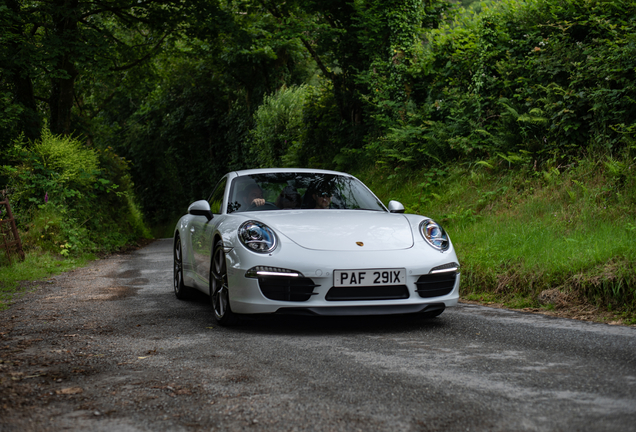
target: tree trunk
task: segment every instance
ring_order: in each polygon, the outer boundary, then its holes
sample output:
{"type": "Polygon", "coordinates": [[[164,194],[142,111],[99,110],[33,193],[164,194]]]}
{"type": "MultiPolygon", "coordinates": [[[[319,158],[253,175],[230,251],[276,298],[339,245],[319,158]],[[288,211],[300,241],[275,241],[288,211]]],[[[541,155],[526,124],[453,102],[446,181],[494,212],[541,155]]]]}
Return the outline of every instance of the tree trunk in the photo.
{"type": "Polygon", "coordinates": [[[71,133],[71,115],[73,103],[74,87],[74,83],[78,73],[74,65],[69,58],[69,55],[65,55],[58,63],[57,68],[67,73],[68,78],[53,78],[50,100],[50,130],[55,134],[62,134],[67,135],[71,133]]]}
{"type": "Polygon", "coordinates": [[[53,28],[56,37],[65,43],[65,48],[56,61],[57,77],[52,78],[52,84],[50,98],[50,130],[55,134],[71,134],[71,117],[74,93],[74,85],[78,72],[73,62],[73,47],[80,42],[78,32],[77,22],[79,18],[78,0],[55,0],[52,16],[53,28]],[[66,76],[60,76],[62,72],[66,76]]]}
{"type": "MultiPolygon", "coordinates": [[[[23,66],[18,63],[13,62],[7,65],[14,92],[15,103],[21,105],[24,109],[20,117],[20,125],[19,129],[25,133],[26,138],[33,140],[40,138],[41,126],[41,119],[38,114],[37,109],[32,80],[27,71],[23,66]]],[[[15,37],[9,45],[10,53],[9,58],[13,59],[18,58],[22,49],[20,41],[22,40],[24,35],[22,23],[16,19],[15,24],[11,26],[10,31],[15,37]]],[[[16,17],[20,17],[20,4],[15,0],[6,0],[6,4],[16,17]]]]}

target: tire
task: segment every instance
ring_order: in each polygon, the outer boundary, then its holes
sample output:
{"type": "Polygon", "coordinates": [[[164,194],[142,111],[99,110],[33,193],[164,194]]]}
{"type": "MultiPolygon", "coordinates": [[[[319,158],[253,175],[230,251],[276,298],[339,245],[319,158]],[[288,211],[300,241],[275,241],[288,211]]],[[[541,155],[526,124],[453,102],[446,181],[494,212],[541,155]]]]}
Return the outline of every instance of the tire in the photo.
{"type": "Polygon", "coordinates": [[[229,288],[227,274],[227,267],[224,250],[223,243],[220,239],[216,244],[213,250],[210,274],[210,299],[214,315],[216,320],[220,325],[229,326],[238,324],[239,320],[238,316],[231,310],[229,295],[229,288]]]}
{"type": "Polygon", "coordinates": [[[182,245],[179,234],[177,236],[174,243],[173,258],[174,265],[173,270],[173,283],[175,296],[180,300],[186,300],[190,298],[191,294],[191,289],[184,284],[183,271],[182,245]]]}

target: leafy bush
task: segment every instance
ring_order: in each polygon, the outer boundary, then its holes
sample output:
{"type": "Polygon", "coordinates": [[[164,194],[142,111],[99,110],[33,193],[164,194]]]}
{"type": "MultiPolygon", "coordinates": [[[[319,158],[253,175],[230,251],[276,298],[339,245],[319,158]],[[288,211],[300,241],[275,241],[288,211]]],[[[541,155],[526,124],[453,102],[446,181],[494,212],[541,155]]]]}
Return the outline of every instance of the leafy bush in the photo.
{"type": "Polygon", "coordinates": [[[293,148],[296,165],[310,167],[345,170],[362,162],[368,160],[362,150],[366,133],[368,132],[368,126],[362,122],[345,122],[341,117],[337,100],[333,93],[332,85],[328,82],[324,82],[319,86],[312,87],[306,97],[306,101],[303,111],[303,122],[304,128],[301,142],[293,148]]]}
{"type": "Polygon", "coordinates": [[[303,134],[303,108],[308,88],[304,85],[293,87],[283,88],[270,96],[266,96],[254,115],[255,126],[250,133],[250,151],[256,158],[260,167],[294,166],[298,163],[296,154],[303,134]]]}
{"type": "Polygon", "coordinates": [[[33,153],[37,156],[45,171],[56,174],[55,179],[57,183],[61,185],[75,184],[86,186],[94,181],[94,175],[98,173],[98,158],[97,154],[94,150],[87,148],[79,141],[71,136],[55,136],[48,129],[44,129],[41,140],[32,143],[32,147],[33,153]]]}
{"type": "Polygon", "coordinates": [[[619,1],[531,0],[480,4],[480,14],[465,12],[450,23],[428,33],[423,44],[418,44],[412,49],[413,57],[408,72],[412,89],[409,102],[395,108],[403,113],[394,124],[386,127],[380,137],[370,141],[368,148],[379,160],[393,165],[410,164],[414,166],[427,165],[458,159],[478,160],[491,158],[497,154],[528,152],[540,161],[571,155],[581,155],[592,149],[615,152],[636,142],[636,3],[619,1]]]}
{"type": "Polygon", "coordinates": [[[54,251],[66,256],[80,253],[113,250],[148,234],[133,196],[128,171],[127,162],[108,149],[101,151],[86,147],[81,141],[69,136],[57,136],[44,129],[41,140],[33,142],[21,138],[15,141],[8,154],[11,164],[1,167],[1,173],[9,179],[8,187],[13,209],[27,249],[54,251]]]}

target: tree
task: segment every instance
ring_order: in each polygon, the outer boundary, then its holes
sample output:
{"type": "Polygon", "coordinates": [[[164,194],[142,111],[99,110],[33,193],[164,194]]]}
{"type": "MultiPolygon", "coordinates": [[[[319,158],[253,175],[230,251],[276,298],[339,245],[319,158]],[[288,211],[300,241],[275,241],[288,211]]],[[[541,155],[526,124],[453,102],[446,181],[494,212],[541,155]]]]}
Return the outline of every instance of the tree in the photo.
{"type": "Polygon", "coordinates": [[[47,112],[49,127],[53,133],[71,134],[77,127],[73,120],[73,106],[78,107],[78,116],[91,117],[104,106],[121,82],[126,71],[139,67],[155,55],[170,36],[184,30],[194,21],[218,11],[215,1],[146,0],[142,1],[116,0],[100,1],[60,0],[40,1],[2,0],[0,10],[2,28],[0,32],[0,54],[3,76],[1,85],[13,95],[14,103],[22,107],[21,124],[27,136],[36,136],[40,129],[42,114],[47,112]],[[78,94],[76,84],[83,75],[107,82],[109,91],[97,100],[93,98],[87,106],[82,94],[78,94]]]}
{"type": "Polygon", "coordinates": [[[450,3],[444,0],[290,0],[282,3],[270,0],[255,0],[253,4],[260,4],[263,9],[278,20],[279,27],[278,36],[299,40],[314,60],[323,77],[329,81],[339,116],[338,129],[346,128],[341,144],[348,147],[360,147],[364,137],[372,128],[380,126],[371,117],[375,110],[383,110],[383,101],[389,101],[391,106],[407,102],[410,86],[406,79],[406,67],[410,61],[410,52],[422,29],[437,27],[444,18],[444,12],[449,9],[450,3]]]}

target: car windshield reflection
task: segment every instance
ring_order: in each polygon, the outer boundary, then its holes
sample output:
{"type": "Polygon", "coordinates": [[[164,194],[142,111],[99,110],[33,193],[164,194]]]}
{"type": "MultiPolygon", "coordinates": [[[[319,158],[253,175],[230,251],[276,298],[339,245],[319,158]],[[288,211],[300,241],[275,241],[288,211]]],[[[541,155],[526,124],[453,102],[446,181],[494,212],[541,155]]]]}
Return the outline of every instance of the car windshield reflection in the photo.
{"type": "Polygon", "coordinates": [[[246,175],[235,178],[232,183],[227,213],[250,211],[285,210],[313,209],[351,209],[381,211],[386,211],[381,202],[359,181],[355,178],[332,174],[314,173],[270,173],[246,175]]]}

